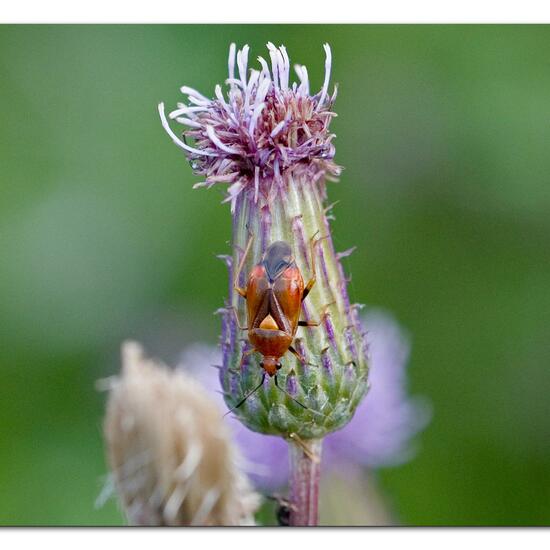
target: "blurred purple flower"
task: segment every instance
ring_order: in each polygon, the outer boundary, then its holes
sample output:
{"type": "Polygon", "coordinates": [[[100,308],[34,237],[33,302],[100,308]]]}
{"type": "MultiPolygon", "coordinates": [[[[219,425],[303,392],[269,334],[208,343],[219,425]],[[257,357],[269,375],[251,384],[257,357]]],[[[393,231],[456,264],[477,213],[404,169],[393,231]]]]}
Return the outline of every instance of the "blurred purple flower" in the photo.
{"type": "MultiPolygon", "coordinates": [[[[370,365],[369,381],[371,388],[366,397],[358,407],[352,420],[344,428],[329,435],[324,439],[323,454],[323,463],[325,470],[347,471],[359,466],[371,468],[401,464],[411,459],[415,449],[410,440],[428,424],[431,416],[431,409],[428,402],[422,398],[409,396],[407,392],[407,364],[410,348],[408,339],[395,321],[388,313],[372,310],[365,315],[364,320],[368,334],[370,365]]],[[[245,456],[249,473],[259,489],[272,490],[285,484],[288,477],[288,450],[286,442],[282,438],[260,434],[251,431],[234,418],[229,416],[225,419],[230,423],[236,440],[245,456]]],[[[181,367],[190,370],[209,389],[216,391],[222,410],[227,408],[219,391],[219,381],[216,369],[209,366],[221,364],[221,354],[216,348],[197,344],[185,350],[182,356],[181,367]]]]}
{"type": "Polygon", "coordinates": [[[414,454],[414,449],[411,445],[411,439],[428,424],[431,416],[431,408],[426,399],[409,396],[407,392],[407,367],[410,351],[409,340],[397,323],[388,313],[374,310],[365,315],[364,322],[366,327],[370,361],[369,383],[371,387],[364,400],[357,409],[353,418],[343,429],[332,434],[325,438],[323,453],[326,463],[334,465],[344,462],[357,463],[372,468],[401,464],[411,459],[414,454]]]}

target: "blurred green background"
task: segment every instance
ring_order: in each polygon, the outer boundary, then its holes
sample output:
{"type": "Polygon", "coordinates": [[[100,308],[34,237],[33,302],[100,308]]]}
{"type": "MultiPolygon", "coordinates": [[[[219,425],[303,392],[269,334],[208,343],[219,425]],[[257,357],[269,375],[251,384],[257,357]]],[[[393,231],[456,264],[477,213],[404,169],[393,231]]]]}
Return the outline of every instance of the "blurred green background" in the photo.
{"type": "Polygon", "coordinates": [[[550,524],[550,26],[125,26],[0,26],[0,184],[0,524],[121,524],[122,518],[113,499],[99,509],[93,507],[106,473],[101,430],[105,395],[94,389],[95,380],[117,373],[120,342],[129,337],[141,339],[151,353],[173,363],[184,346],[195,340],[216,343],[220,319],[212,315],[227,293],[226,270],[214,255],[228,252],[230,216],[221,191],[192,191],[195,179],[186,161],[161,128],[156,103],[176,104],[181,84],[193,86],[207,95],[225,78],[228,43],[251,44],[253,57],[265,54],[265,42],[285,43],[292,61],[307,64],[314,89],[321,87],[324,41],[333,46],[334,80],[340,83],[335,124],[338,163],[347,167],[340,182],[329,186],[330,201],[340,200],[333,226],[336,245],[341,250],[357,245],[359,250],[344,263],[352,277],[351,299],[389,309],[412,335],[411,390],[432,400],[435,418],[422,436],[419,455],[407,465],[379,472],[379,483],[397,520],[408,525],[550,524]]]}

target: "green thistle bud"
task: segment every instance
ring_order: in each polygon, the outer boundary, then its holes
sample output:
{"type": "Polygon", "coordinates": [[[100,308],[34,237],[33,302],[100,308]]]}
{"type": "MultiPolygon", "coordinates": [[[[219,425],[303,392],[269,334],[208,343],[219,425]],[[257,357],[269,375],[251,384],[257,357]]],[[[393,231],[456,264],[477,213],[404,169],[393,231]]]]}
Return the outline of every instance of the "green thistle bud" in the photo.
{"type": "Polygon", "coordinates": [[[247,427],[257,432],[304,439],[317,439],[345,425],[352,417],[367,388],[366,341],[355,307],[349,304],[347,284],[340,260],[343,255],[335,253],[327,214],[325,181],[336,178],[342,170],[333,161],[335,151],[329,129],[336,92],[328,94],[331,63],[331,49],[325,44],[326,57],[324,85],[319,93],[310,96],[307,69],[295,66],[300,82],[289,86],[290,63],[285,48],[268,44],[271,61],[271,71],[265,59],[259,58],[261,69],[247,72],[248,46],[236,54],[238,77],[235,76],[235,46],[230,48],[228,90],[226,98],[217,85],[213,101],[186,86],[181,89],[188,97],[188,105],[182,104],[168,116],[189,127],[183,133],[185,140],[180,140],[169,126],[162,103],[159,108],[163,125],[176,144],[184,150],[195,172],[206,177],[198,186],[229,185],[226,201],[232,203],[232,255],[225,258],[229,268],[229,298],[223,312],[224,318],[222,335],[223,363],[220,376],[226,403],[247,427]],[[300,326],[292,335],[292,347],[280,357],[281,370],[270,372],[265,359],[249,341],[250,331],[240,329],[239,324],[251,327],[254,320],[247,317],[247,302],[233,287],[246,289],[251,269],[260,263],[266,250],[276,240],[289,243],[292,258],[287,264],[297,266],[306,285],[316,275],[315,283],[302,304],[299,318],[313,326],[300,326]]]}

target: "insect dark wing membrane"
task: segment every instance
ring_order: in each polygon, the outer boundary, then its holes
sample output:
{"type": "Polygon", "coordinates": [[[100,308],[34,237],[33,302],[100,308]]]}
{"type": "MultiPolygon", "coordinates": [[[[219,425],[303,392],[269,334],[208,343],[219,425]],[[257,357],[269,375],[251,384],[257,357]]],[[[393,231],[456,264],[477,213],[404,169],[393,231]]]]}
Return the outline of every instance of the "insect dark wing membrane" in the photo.
{"type": "Polygon", "coordinates": [[[287,268],[292,264],[292,255],[290,245],[283,241],[278,241],[271,244],[264,253],[263,261],[262,262],[266,270],[270,282],[274,282],[282,273],[287,268]]]}

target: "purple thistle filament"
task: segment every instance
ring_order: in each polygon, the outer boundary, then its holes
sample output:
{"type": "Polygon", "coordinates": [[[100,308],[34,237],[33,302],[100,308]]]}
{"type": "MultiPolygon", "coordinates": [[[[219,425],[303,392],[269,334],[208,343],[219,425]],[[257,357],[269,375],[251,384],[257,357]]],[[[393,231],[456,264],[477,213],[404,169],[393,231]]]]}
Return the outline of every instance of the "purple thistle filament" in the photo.
{"type": "Polygon", "coordinates": [[[335,151],[332,141],[334,136],[327,131],[331,118],[336,114],[329,110],[336,96],[336,88],[331,96],[328,92],[332,56],[328,44],[324,45],[326,56],[326,73],[322,89],[316,95],[310,95],[307,69],[299,64],[294,67],[300,82],[290,84],[290,61],[283,45],[278,49],[271,43],[267,43],[272,67],[262,57],[258,58],[261,68],[248,70],[248,45],[239,51],[231,43],[228,64],[227,95],[218,84],[215,89],[215,98],[209,99],[191,87],[183,86],[180,90],[188,97],[188,104],[181,103],[166,117],[163,103],[158,106],[164,128],[177,146],[184,150],[196,174],[204,176],[205,180],[194,187],[208,187],[220,184],[228,186],[227,202],[231,203],[231,212],[236,213],[238,197],[247,191],[251,191],[255,204],[262,198],[271,200],[285,187],[284,174],[290,167],[317,179],[325,175],[338,176],[341,169],[332,161],[335,151]],[[187,128],[184,132],[185,142],[171,130],[168,119],[174,120],[187,128]],[[193,140],[194,146],[189,145],[188,140],[193,140]]]}

